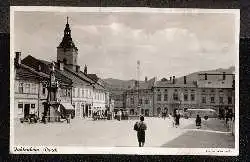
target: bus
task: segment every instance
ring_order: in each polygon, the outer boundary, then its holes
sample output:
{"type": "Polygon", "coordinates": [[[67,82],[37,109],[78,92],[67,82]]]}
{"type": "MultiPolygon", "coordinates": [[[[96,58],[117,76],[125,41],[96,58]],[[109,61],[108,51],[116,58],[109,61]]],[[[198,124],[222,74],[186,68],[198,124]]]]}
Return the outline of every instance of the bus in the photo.
{"type": "Polygon", "coordinates": [[[206,116],[209,118],[217,118],[218,115],[214,109],[187,109],[184,114],[184,117],[187,118],[196,118],[197,114],[198,115],[202,118],[206,116]]]}

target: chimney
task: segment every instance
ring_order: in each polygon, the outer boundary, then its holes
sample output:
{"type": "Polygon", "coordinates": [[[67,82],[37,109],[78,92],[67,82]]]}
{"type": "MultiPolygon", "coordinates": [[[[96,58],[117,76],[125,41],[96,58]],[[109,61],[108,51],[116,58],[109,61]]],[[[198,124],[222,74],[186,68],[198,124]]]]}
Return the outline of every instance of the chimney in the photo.
{"type": "Polygon", "coordinates": [[[87,74],[87,66],[85,64],[84,69],[84,74],[87,74]]]}
{"type": "Polygon", "coordinates": [[[21,52],[15,52],[15,61],[14,62],[16,66],[19,66],[21,63],[21,52]]]}
{"type": "Polygon", "coordinates": [[[223,80],[227,79],[226,78],[225,72],[223,72],[223,80]]]}
{"type": "Polygon", "coordinates": [[[175,76],[173,76],[173,84],[175,84],[175,76]]]}
{"type": "Polygon", "coordinates": [[[205,80],[207,80],[207,73],[205,73],[205,80]]]}
{"type": "Polygon", "coordinates": [[[64,69],[64,62],[61,62],[60,60],[59,64],[59,68],[62,72],[64,69]]]}
{"type": "Polygon", "coordinates": [[[186,76],[184,76],[184,84],[186,84],[186,76]]]}
{"type": "Polygon", "coordinates": [[[78,73],[80,70],[80,66],[76,65],[76,72],[78,73]]]}
{"type": "Polygon", "coordinates": [[[145,78],[145,82],[147,82],[148,81],[147,76],[145,78]]]}

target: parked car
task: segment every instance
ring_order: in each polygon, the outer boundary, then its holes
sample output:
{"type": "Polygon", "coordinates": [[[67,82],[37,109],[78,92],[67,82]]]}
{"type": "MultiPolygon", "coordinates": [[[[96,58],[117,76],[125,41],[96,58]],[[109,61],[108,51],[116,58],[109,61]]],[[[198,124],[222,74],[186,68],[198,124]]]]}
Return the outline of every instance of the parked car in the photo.
{"type": "Polygon", "coordinates": [[[197,115],[199,115],[199,116],[204,118],[205,119],[206,117],[206,121],[208,118],[216,118],[218,116],[215,110],[213,109],[187,109],[187,117],[190,118],[196,118],[197,115]]]}
{"type": "Polygon", "coordinates": [[[37,122],[39,119],[37,115],[33,114],[30,114],[25,117],[21,118],[20,119],[21,124],[22,123],[26,122],[33,123],[37,123],[37,122]]]}

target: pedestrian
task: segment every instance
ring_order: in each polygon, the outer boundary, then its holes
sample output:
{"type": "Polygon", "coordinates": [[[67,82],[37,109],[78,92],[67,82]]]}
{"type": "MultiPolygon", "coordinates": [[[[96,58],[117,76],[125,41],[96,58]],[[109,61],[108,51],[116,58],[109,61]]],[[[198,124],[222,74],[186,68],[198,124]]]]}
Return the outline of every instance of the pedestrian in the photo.
{"type": "Polygon", "coordinates": [[[195,122],[196,120],[196,125],[198,129],[201,128],[201,118],[198,114],[196,118],[195,122]]]}
{"type": "Polygon", "coordinates": [[[177,112],[175,118],[176,121],[175,124],[177,128],[179,126],[180,114],[181,113],[177,112]]]}
{"type": "Polygon", "coordinates": [[[175,125],[175,120],[171,113],[170,113],[169,117],[171,124],[172,122],[172,127],[176,126],[175,125]]]}
{"type": "Polygon", "coordinates": [[[139,147],[144,147],[145,139],[145,131],[147,128],[147,127],[144,121],[144,117],[142,116],[140,116],[140,122],[136,122],[134,126],[134,130],[138,131],[137,132],[137,137],[139,145],[139,147]]]}

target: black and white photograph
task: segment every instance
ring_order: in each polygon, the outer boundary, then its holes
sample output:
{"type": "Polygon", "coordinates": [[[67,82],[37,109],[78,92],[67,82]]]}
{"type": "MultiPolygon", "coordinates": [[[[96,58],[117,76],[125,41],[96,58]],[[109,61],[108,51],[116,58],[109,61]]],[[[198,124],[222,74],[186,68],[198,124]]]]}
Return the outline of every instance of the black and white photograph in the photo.
{"type": "Polygon", "coordinates": [[[10,152],[14,154],[108,154],[174,155],[214,155],[235,156],[239,154],[239,47],[240,13],[238,9],[207,9],[127,8],[114,8],[106,7],[99,8],[69,7],[11,6],[10,27],[11,48],[10,59],[10,152]]]}

